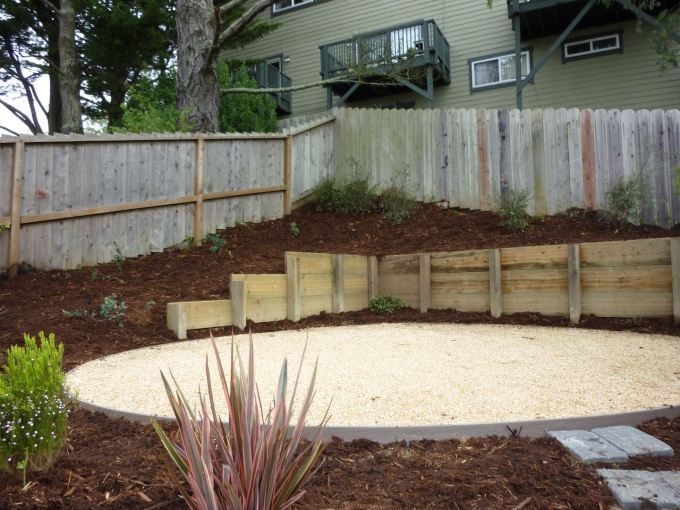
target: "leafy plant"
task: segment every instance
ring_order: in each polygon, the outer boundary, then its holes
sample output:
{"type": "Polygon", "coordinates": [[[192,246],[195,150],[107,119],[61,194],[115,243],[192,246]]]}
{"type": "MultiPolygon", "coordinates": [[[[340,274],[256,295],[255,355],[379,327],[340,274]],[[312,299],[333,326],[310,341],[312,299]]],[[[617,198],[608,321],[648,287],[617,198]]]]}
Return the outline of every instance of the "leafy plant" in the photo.
{"type": "Polygon", "coordinates": [[[380,208],[383,212],[383,216],[393,224],[397,225],[410,218],[418,209],[418,203],[414,200],[401,188],[394,186],[387,189],[381,193],[379,198],[380,208]]]}
{"type": "Polygon", "coordinates": [[[122,272],[124,262],[125,258],[123,254],[119,245],[114,240],[113,244],[114,248],[114,252],[113,261],[117,267],[118,272],[122,272]]]}
{"type": "Polygon", "coordinates": [[[206,243],[212,244],[211,245],[208,250],[211,253],[217,253],[225,246],[226,242],[222,237],[215,233],[209,233],[204,240],[205,244],[206,243]]]}
{"type": "Polygon", "coordinates": [[[11,224],[0,224],[0,232],[11,229],[11,224]]]}
{"type": "Polygon", "coordinates": [[[63,345],[55,346],[55,336],[52,332],[46,338],[42,331],[38,335],[41,344],[38,346],[35,338],[25,333],[24,338],[25,347],[13,346],[7,351],[7,361],[0,371],[0,468],[11,472],[22,471],[25,485],[27,471],[43,471],[51,465],[63,448],[67,431],[68,409],[68,402],[64,388],[62,367],[63,345]]]}
{"type": "Polygon", "coordinates": [[[397,297],[386,295],[378,295],[370,301],[369,308],[374,312],[384,314],[391,314],[402,309],[405,305],[401,299],[397,297]]]}
{"type": "Polygon", "coordinates": [[[511,190],[501,196],[501,204],[499,214],[501,218],[500,225],[514,232],[526,230],[529,226],[528,217],[529,217],[526,211],[529,203],[530,195],[529,190],[511,190]]]}
{"type": "Polygon", "coordinates": [[[291,222],[289,225],[289,230],[291,234],[295,237],[298,237],[300,234],[300,229],[296,222],[291,222]]]}
{"type": "Polygon", "coordinates": [[[605,215],[608,220],[619,225],[623,225],[627,223],[639,224],[642,220],[643,209],[649,202],[644,184],[640,176],[631,176],[618,179],[605,193],[606,203],[605,215]]]}
{"type": "Polygon", "coordinates": [[[79,308],[70,311],[66,310],[62,310],[63,313],[65,317],[70,318],[76,318],[81,319],[85,318],[89,315],[88,314],[87,310],[79,308]]]}
{"type": "Polygon", "coordinates": [[[373,212],[376,208],[376,203],[377,195],[374,190],[369,187],[368,178],[361,178],[355,179],[345,182],[341,182],[332,178],[328,178],[320,184],[316,193],[316,202],[318,210],[338,213],[355,215],[373,212]]]}
{"type": "Polygon", "coordinates": [[[105,297],[103,302],[100,307],[100,315],[104,320],[114,321],[120,325],[122,325],[122,321],[127,310],[127,306],[124,300],[118,301],[116,294],[112,294],[105,297]]]}
{"type": "Polygon", "coordinates": [[[265,417],[255,380],[253,340],[250,336],[248,368],[246,372],[240,355],[232,343],[230,375],[227,379],[214,339],[211,338],[218,374],[228,411],[227,424],[217,415],[210,371],[206,360],[208,400],[201,398],[201,416],[197,418],[181,390],[177,386],[174,392],[166,378],[162,373],[164,385],[179,427],[179,443],[175,445],[156,421],[154,426],[167,452],[191,490],[190,495],[181,480],[175,477],[175,483],[191,509],[227,508],[232,509],[265,508],[275,510],[289,508],[304,495],[303,487],[315,472],[324,446],[321,439],[322,431],[328,420],[327,412],[311,441],[301,444],[301,436],[312,400],[316,374],[316,365],[292,433],[287,433],[292,420],[293,406],[300,374],[299,369],[293,389],[290,405],[286,405],[287,376],[287,360],[283,363],[273,404],[265,417]]]}

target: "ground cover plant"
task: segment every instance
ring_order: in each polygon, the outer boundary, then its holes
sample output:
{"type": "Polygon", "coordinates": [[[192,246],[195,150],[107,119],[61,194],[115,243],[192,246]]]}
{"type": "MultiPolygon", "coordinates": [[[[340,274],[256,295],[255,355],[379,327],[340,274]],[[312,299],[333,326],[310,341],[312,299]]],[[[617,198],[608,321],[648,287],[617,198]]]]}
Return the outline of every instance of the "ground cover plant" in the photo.
{"type": "Polygon", "coordinates": [[[397,297],[385,295],[378,295],[370,301],[369,306],[370,310],[377,313],[386,314],[392,314],[400,310],[405,306],[401,299],[397,297]]]}
{"type": "MultiPolygon", "coordinates": [[[[580,211],[532,220],[531,230],[513,232],[499,225],[500,215],[422,205],[409,221],[395,226],[378,211],[357,217],[318,211],[312,203],[285,218],[261,224],[244,223],[221,232],[234,257],[215,257],[206,245],[126,260],[120,273],[114,263],[97,266],[97,277],[92,279],[93,267],[70,271],[24,272],[13,280],[0,280],[0,348],[6,349],[25,331],[36,331],[47,323],[65,345],[64,367],[68,369],[98,357],[131,349],[177,341],[173,333],[166,329],[164,309],[167,302],[228,298],[230,273],[284,273],[284,251],[371,254],[397,254],[676,236],[678,232],[653,226],[615,225],[600,220],[598,213],[580,211]],[[92,310],[110,294],[124,296],[128,307],[120,328],[115,321],[81,319],[64,315],[63,310],[92,310]],[[288,227],[294,221],[303,234],[294,238],[288,227]],[[147,315],[146,303],[156,302],[147,315]],[[145,320],[137,320],[143,310],[145,320]]],[[[376,509],[413,508],[511,509],[531,498],[524,510],[554,508],[556,503],[576,509],[607,508],[613,500],[589,468],[579,467],[550,439],[532,440],[521,438],[482,438],[466,442],[448,441],[385,445],[368,442],[332,442],[325,450],[326,460],[309,485],[309,493],[296,508],[376,509]]],[[[70,414],[69,453],[58,458],[48,473],[33,473],[31,489],[23,491],[23,482],[0,472],[0,508],[91,508],[99,505],[109,508],[187,508],[167,476],[167,455],[153,428],[76,409],[70,414]]],[[[310,317],[299,322],[249,323],[254,332],[382,322],[415,322],[519,324],[570,327],[568,318],[522,313],[493,318],[489,314],[434,310],[424,313],[408,307],[389,315],[366,311],[310,317]]],[[[577,328],[639,331],[680,336],[680,327],[671,319],[623,319],[584,316],[577,328]]],[[[680,451],[680,419],[658,423],[648,430],[680,451]]],[[[665,459],[657,458],[634,468],[680,469],[680,456],[665,459]]],[[[191,331],[190,338],[206,338],[208,331],[191,331]]],[[[174,439],[174,426],[164,430],[174,439]]],[[[217,334],[230,334],[230,330],[213,331],[217,334]]]]}
{"type": "Polygon", "coordinates": [[[311,441],[301,443],[302,433],[313,397],[316,374],[316,365],[291,434],[289,434],[300,373],[296,377],[289,404],[286,399],[288,384],[287,360],[283,363],[273,404],[265,416],[255,380],[253,340],[251,335],[249,342],[249,358],[246,370],[240,354],[232,345],[230,374],[227,379],[214,339],[212,339],[212,349],[217,361],[218,383],[226,399],[228,414],[226,423],[218,416],[210,371],[206,359],[206,373],[208,384],[208,400],[202,397],[200,415],[195,413],[179,388],[173,388],[163,374],[166,392],[179,426],[180,441],[177,445],[168,436],[162,427],[156,422],[154,426],[165,448],[183,477],[175,483],[190,508],[198,510],[221,508],[264,508],[274,510],[289,508],[305,495],[303,488],[317,469],[324,445],[320,437],[329,414],[323,419],[311,441]],[[184,482],[191,488],[191,492],[185,491],[184,482]]]}
{"type": "Polygon", "coordinates": [[[29,472],[45,470],[50,467],[63,448],[67,430],[68,411],[67,398],[65,393],[62,368],[63,344],[55,345],[55,336],[52,332],[47,337],[42,331],[38,333],[39,343],[30,335],[24,334],[24,346],[13,346],[7,351],[6,364],[0,369],[0,468],[12,472],[21,472],[24,485],[29,472]]]}

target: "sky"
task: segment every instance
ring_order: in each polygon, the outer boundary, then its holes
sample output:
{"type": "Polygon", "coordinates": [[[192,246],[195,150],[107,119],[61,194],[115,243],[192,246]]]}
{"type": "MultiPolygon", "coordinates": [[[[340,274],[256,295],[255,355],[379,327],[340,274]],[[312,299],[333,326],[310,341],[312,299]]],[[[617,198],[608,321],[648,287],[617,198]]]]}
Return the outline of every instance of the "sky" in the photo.
{"type": "MultiPolygon", "coordinates": [[[[30,134],[30,130],[18,119],[4,107],[0,105],[0,124],[20,133],[25,133],[30,134]]],[[[34,84],[38,95],[47,109],[49,103],[49,76],[41,76],[36,80],[34,84]]],[[[28,104],[23,95],[21,96],[8,96],[6,100],[21,111],[26,113],[29,112],[28,104]]],[[[47,120],[45,116],[38,112],[43,131],[47,131],[47,120]]],[[[0,134],[9,135],[4,130],[0,130],[0,134]]]]}

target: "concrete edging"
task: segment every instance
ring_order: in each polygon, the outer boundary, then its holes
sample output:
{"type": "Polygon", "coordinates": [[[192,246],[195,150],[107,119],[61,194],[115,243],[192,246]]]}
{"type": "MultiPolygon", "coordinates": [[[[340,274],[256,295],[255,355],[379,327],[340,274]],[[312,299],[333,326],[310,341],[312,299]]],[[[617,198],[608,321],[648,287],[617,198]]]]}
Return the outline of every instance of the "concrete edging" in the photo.
{"type": "MultiPolygon", "coordinates": [[[[363,439],[385,444],[400,441],[463,439],[474,437],[499,436],[509,436],[516,432],[523,437],[545,437],[550,430],[561,430],[590,429],[598,427],[621,425],[635,426],[656,418],[674,418],[680,416],[680,405],[673,405],[664,407],[633,412],[553,419],[452,425],[389,427],[326,427],[323,434],[325,438],[337,437],[346,441],[363,439]]],[[[146,424],[156,421],[168,423],[176,421],[174,417],[145,415],[111,408],[107,408],[73,398],[78,405],[87,410],[104,414],[113,418],[124,418],[131,421],[146,424]]],[[[309,437],[316,431],[316,426],[307,426],[303,435],[309,437]]]]}

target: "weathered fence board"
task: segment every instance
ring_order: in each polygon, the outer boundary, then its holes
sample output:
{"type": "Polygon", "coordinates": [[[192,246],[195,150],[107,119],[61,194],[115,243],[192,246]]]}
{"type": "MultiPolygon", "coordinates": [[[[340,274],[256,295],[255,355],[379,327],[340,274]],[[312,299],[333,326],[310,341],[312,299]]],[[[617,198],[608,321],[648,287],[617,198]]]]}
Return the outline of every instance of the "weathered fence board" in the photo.
{"type": "Polygon", "coordinates": [[[345,173],[350,167],[381,189],[398,183],[413,197],[429,201],[446,200],[454,207],[477,209],[498,209],[501,197],[512,190],[526,190],[530,195],[528,210],[529,214],[555,214],[573,208],[605,209],[607,193],[615,183],[626,177],[639,177],[645,184],[651,199],[644,212],[644,220],[668,227],[680,221],[680,199],[673,193],[674,169],[680,160],[680,111],[547,109],[543,110],[390,110],[349,108],[339,110],[336,118],[337,150],[336,172],[345,173]]]}

